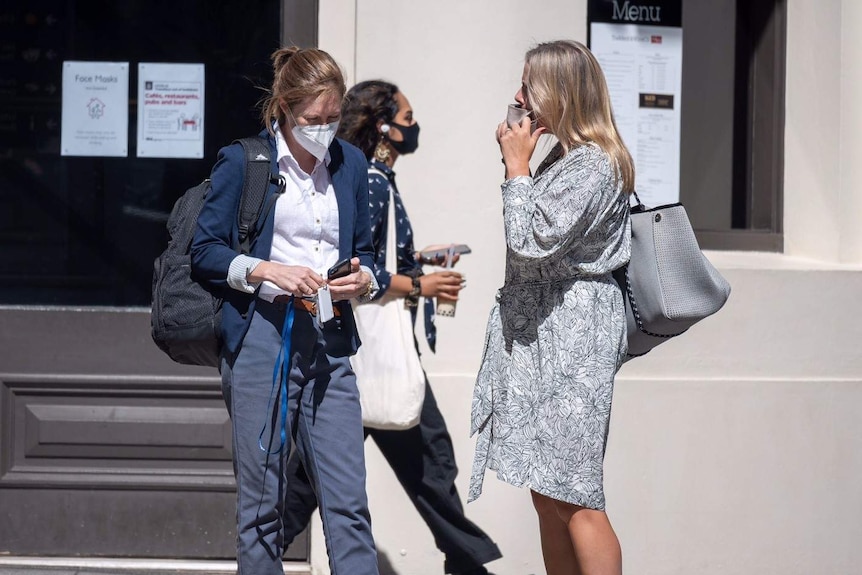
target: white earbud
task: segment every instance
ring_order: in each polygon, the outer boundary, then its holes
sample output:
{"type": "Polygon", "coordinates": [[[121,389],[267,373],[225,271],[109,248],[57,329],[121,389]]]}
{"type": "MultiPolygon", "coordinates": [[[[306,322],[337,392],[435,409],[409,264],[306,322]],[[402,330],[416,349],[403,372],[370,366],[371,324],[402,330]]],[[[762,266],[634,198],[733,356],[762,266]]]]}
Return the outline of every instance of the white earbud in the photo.
{"type": "Polygon", "coordinates": [[[381,125],[380,129],[383,134],[385,134],[389,132],[390,131],[390,127],[389,125],[384,123],[384,124],[381,125]]]}

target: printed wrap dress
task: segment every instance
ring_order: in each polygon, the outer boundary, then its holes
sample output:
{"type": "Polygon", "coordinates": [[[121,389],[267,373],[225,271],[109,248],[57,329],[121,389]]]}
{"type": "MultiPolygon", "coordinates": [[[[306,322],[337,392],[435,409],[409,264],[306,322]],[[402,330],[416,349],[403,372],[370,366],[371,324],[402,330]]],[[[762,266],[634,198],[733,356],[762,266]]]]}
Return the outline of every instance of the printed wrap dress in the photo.
{"type": "Polygon", "coordinates": [[[605,506],[603,487],[603,462],[609,423],[614,378],[624,358],[627,347],[625,315],[621,291],[610,273],[629,261],[631,243],[630,204],[607,154],[594,144],[584,144],[563,155],[558,144],[541,164],[535,177],[518,176],[502,184],[504,223],[507,246],[505,283],[489,316],[483,357],[474,390],[470,433],[477,436],[468,501],[479,498],[486,469],[495,470],[499,479],[517,487],[527,487],[550,498],[601,511],[605,506]]]}

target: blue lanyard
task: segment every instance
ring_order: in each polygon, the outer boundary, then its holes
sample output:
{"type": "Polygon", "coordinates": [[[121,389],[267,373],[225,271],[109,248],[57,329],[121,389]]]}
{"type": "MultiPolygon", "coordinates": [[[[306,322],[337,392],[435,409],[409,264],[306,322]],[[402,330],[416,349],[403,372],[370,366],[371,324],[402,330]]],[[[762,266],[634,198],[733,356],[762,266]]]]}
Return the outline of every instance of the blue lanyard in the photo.
{"type": "Polygon", "coordinates": [[[287,395],[287,385],[289,377],[291,358],[291,339],[294,320],[294,298],[291,294],[287,307],[286,315],[282,330],[282,344],[274,365],[272,387],[266,410],[266,418],[270,417],[273,396],[279,386],[279,374],[281,379],[280,392],[281,399],[280,406],[281,413],[280,446],[276,451],[268,451],[263,445],[262,440],[267,426],[266,419],[259,436],[259,446],[262,451],[269,455],[281,452],[286,443],[286,427],[288,400],[287,395]]]}

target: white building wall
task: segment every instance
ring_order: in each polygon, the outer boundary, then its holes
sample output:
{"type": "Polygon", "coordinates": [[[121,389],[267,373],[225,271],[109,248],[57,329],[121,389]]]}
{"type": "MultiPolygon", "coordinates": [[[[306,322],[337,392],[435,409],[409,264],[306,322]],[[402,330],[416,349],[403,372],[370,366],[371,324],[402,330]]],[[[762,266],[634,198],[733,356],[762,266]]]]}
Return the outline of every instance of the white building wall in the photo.
{"type": "Polygon", "coordinates": [[[860,152],[862,145],[862,74],[862,3],[849,0],[843,0],[841,8],[841,56],[840,157],[840,194],[838,201],[841,216],[840,223],[843,234],[840,249],[840,261],[862,263],[862,231],[855,216],[862,213],[862,162],[860,162],[860,152]]]}
{"type": "MultiPolygon", "coordinates": [[[[682,337],[625,366],[618,377],[606,464],[607,510],[621,540],[626,572],[647,575],[790,575],[794,574],[845,575],[862,573],[862,494],[859,478],[862,473],[862,330],[854,304],[862,293],[862,193],[858,190],[862,169],[862,8],[856,0],[789,0],[788,11],[785,176],[785,254],[709,253],[734,286],[727,307],[682,337]]],[[[528,3],[503,0],[408,2],[401,0],[320,0],[320,44],[346,68],[349,83],[378,77],[395,82],[409,98],[422,129],[418,154],[400,159],[395,168],[419,243],[466,242],[474,249],[458,266],[469,279],[455,318],[439,318],[438,355],[425,354],[424,363],[453,438],[461,471],[458,486],[464,496],[473,455],[468,424],[473,379],[479,362],[487,313],[503,275],[504,251],[499,187],[503,172],[493,133],[519,85],[524,51],[538,41],[561,38],[586,39],[586,0],[546,0],[528,3]]],[[[384,574],[433,575],[442,573],[442,554],[372,442],[367,443],[370,506],[384,574]]],[[[535,517],[526,491],[513,488],[487,475],[484,496],[466,507],[468,515],[493,536],[505,556],[488,567],[499,575],[544,573],[535,517]]],[[[319,522],[312,526],[312,567],[317,574],[328,571],[319,522]]]]}

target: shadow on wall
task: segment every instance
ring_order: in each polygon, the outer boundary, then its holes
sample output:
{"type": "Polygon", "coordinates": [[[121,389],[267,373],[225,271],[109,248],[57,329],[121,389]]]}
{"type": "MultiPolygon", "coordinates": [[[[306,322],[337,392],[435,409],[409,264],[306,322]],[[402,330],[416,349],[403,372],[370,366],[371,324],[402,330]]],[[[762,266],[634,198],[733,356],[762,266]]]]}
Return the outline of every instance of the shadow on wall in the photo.
{"type": "Polygon", "coordinates": [[[378,550],[378,565],[379,575],[399,575],[389,560],[386,554],[378,550]]]}

